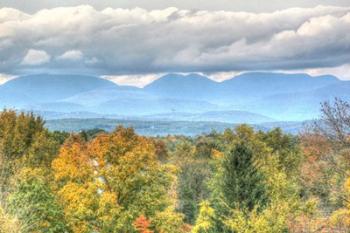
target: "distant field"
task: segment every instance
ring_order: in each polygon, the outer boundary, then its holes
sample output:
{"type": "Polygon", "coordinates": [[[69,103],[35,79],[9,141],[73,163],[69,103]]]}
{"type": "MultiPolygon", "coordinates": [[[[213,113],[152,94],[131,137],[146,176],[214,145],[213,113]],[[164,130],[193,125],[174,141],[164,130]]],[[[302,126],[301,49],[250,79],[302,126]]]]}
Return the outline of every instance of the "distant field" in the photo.
{"type": "MultiPolygon", "coordinates": [[[[107,119],[103,118],[94,118],[86,119],[70,118],[68,119],[46,120],[46,126],[52,130],[56,130],[74,132],[88,129],[99,128],[107,131],[111,131],[118,125],[122,125],[126,127],[133,127],[137,133],[144,135],[156,136],[157,135],[161,136],[170,134],[175,135],[185,135],[192,136],[204,133],[209,133],[214,130],[220,132],[224,131],[227,128],[234,128],[237,124],[217,122],[191,121],[154,121],[132,120],[107,119]]],[[[268,130],[272,128],[279,127],[288,133],[296,134],[303,128],[304,122],[276,122],[274,123],[269,123],[256,125],[252,125],[256,128],[263,130],[268,130]]]]}

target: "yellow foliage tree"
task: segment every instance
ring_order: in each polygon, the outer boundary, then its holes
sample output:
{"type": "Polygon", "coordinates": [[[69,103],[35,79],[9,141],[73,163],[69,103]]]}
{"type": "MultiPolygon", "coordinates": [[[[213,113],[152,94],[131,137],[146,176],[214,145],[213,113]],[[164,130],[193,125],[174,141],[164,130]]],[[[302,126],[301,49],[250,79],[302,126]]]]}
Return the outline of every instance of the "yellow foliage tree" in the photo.
{"type": "Polygon", "coordinates": [[[16,218],[6,213],[0,205],[0,233],[20,233],[21,225],[20,221],[16,218]]]}
{"type": "MultiPolygon", "coordinates": [[[[173,205],[167,195],[173,181],[174,175],[169,168],[158,161],[154,141],[145,137],[136,135],[132,129],[119,127],[112,134],[100,134],[94,139],[87,143],[73,135],[63,146],[58,157],[53,161],[52,166],[57,186],[57,193],[65,210],[67,220],[74,232],[79,233],[91,232],[93,230],[100,232],[134,232],[133,221],[142,214],[153,220],[157,216],[173,218],[175,213],[181,223],[181,215],[177,216],[174,211],[167,208],[173,205]]],[[[156,228],[162,227],[153,225],[156,228]]]]}
{"type": "Polygon", "coordinates": [[[203,201],[200,205],[200,209],[198,217],[197,217],[195,225],[192,230],[193,233],[212,233],[215,231],[213,225],[213,220],[215,217],[215,210],[210,206],[210,202],[208,201],[203,201]]]}
{"type": "Polygon", "coordinates": [[[343,208],[341,208],[335,211],[332,215],[330,219],[331,224],[335,227],[340,228],[349,229],[350,227],[350,178],[348,178],[345,183],[344,186],[345,194],[346,192],[345,207],[343,208]]]}
{"type": "Polygon", "coordinates": [[[277,164],[278,162],[276,157],[266,157],[265,164],[260,169],[265,173],[267,190],[270,200],[267,206],[260,212],[257,207],[253,211],[249,212],[236,209],[232,209],[231,216],[224,221],[225,225],[234,232],[251,233],[259,232],[260,233],[272,233],[289,232],[289,222],[302,215],[311,214],[315,208],[316,203],[311,200],[309,201],[302,201],[298,195],[298,188],[296,184],[290,181],[285,173],[278,168],[277,164]]]}

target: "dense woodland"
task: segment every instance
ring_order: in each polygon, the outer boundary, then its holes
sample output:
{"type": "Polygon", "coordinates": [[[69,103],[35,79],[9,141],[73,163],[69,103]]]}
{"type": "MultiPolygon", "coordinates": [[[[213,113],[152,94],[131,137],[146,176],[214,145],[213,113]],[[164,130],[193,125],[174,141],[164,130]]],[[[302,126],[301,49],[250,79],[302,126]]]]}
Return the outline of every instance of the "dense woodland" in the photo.
{"type": "Polygon", "coordinates": [[[196,233],[251,233],[350,232],[350,105],[340,100],[322,104],[322,119],[306,127],[300,135],[295,136],[283,133],[279,128],[266,132],[257,131],[245,124],[233,129],[227,129],[222,133],[215,132],[195,137],[176,136],[148,137],[137,135],[132,128],[118,127],[110,133],[99,130],[84,131],[80,133],[51,132],[46,129],[42,119],[34,115],[5,110],[0,113],[0,233],[11,233],[171,233],[191,232],[196,233]]]}

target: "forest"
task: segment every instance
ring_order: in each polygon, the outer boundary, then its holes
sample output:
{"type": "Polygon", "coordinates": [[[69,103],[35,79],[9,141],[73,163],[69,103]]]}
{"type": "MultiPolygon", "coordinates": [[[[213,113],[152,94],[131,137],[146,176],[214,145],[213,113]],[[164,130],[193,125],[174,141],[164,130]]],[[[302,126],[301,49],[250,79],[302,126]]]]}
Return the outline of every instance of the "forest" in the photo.
{"type": "Polygon", "coordinates": [[[111,132],[96,129],[72,133],[47,130],[43,119],[35,114],[4,110],[0,114],[0,233],[203,233],[277,233],[350,232],[350,104],[339,99],[321,104],[321,119],[309,124],[297,135],[286,134],[279,127],[268,131],[259,131],[247,125],[240,125],[233,129],[190,137],[173,135],[154,137],[138,135],[133,129],[119,126],[111,132]]]}

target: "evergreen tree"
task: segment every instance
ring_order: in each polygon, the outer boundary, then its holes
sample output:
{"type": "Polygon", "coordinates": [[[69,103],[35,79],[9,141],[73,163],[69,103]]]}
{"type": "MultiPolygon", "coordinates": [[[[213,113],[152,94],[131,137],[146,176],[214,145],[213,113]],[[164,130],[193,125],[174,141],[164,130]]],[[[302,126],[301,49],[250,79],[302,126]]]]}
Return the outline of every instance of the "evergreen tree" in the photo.
{"type": "Polygon", "coordinates": [[[243,144],[238,144],[234,149],[230,151],[223,161],[222,192],[225,203],[231,208],[251,211],[256,207],[261,207],[265,205],[267,201],[266,193],[263,181],[264,178],[258,170],[254,161],[253,153],[248,147],[243,144]]]}
{"type": "Polygon", "coordinates": [[[190,224],[192,224],[195,222],[195,218],[199,211],[199,205],[202,200],[208,198],[210,194],[207,186],[207,182],[211,175],[210,166],[207,160],[203,159],[198,159],[194,160],[188,160],[186,164],[182,165],[180,175],[179,173],[178,188],[178,196],[179,200],[178,205],[178,210],[185,214],[185,221],[190,224]]]}

